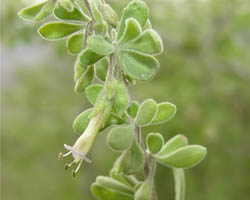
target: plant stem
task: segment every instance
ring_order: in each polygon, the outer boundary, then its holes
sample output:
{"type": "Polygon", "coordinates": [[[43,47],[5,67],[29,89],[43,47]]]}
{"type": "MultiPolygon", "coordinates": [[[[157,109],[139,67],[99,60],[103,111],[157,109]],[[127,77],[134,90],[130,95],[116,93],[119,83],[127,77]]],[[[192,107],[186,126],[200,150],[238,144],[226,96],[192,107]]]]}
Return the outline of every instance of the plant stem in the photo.
{"type": "Polygon", "coordinates": [[[179,169],[173,168],[174,179],[175,183],[175,200],[184,200],[185,198],[185,180],[184,169],[179,169]]]}
{"type": "MultiPolygon", "coordinates": [[[[151,160],[150,155],[149,157],[146,151],[145,145],[142,140],[141,133],[141,127],[136,126],[136,134],[138,142],[141,146],[144,152],[145,159],[144,174],[144,178],[146,179],[150,174],[154,176],[156,168],[156,164],[154,160],[153,163],[154,161],[153,166],[151,169],[150,164],[151,160]]],[[[157,195],[155,183],[153,185],[153,200],[158,200],[158,196],[157,195]]]]}
{"type": "Polygon", "coordinates": [[[95,21],[91,8],[88,0],[83,0],[90,14],[93,21],[95,22],[95,21]]]}

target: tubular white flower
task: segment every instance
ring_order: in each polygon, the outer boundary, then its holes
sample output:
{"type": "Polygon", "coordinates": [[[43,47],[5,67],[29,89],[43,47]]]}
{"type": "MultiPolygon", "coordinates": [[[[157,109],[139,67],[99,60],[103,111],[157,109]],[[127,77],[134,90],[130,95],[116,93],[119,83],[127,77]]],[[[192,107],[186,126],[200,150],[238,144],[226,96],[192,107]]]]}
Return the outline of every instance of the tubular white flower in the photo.
{"type": "Polygon", "coordinates": [[[91,118],[87,128],[77,140],[73,146],[74,147],[64,144],[65,149],[69,151],[65,154],[60,153],[58,158],[61,159],[71,154],[73,154],[72,155],[74,159],[70,164],[66,164],[65,166],[65,170],[66,170],[74,164],[78,164],[77,169],[72,171],[73,175],[74,176],[75,176],[81,165],[83,161],[85,161],[89,163],[91,163],[91,159],[90,161],[86,156],[90,150],[97,135],[103,123],[103,112],[100,112],[99,114],[91,118]]]}

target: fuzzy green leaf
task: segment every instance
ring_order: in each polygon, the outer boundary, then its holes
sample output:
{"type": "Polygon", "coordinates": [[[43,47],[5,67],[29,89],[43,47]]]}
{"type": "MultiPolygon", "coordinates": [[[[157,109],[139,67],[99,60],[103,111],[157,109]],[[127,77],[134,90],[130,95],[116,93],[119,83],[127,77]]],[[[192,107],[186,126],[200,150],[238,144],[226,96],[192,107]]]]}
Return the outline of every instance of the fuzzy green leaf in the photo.
{"type": "Polygon", "coordinates": [[[78,115],[75,119],[73,123],[73,128],[76,133],[82,134],[84,132],[88,125],[90,120],[89,116],[92,110],[92,108],[88,109],[78,115]]]}
{"type": "Polygon", "coordinates": [[[155,115],[155,114],[157,110],[157,103],[152,99],[147,99],[140,105],[139,110],[136,117],[135,122],[138,126],[145,126],[150,125],[150,123],[155,115]]]}
{"type": "Polygon", "coordinates": [[[112,113],[111,113],[110,117],[105,124],[103,128],[104,129],[100,129],[103,130],[113,125],[120,125],[125,123],[125,121],[123,119],[116,115],[112,113]]]}
{"type": "Polygon", "coordinates": [[[130,18],[126,20],[125,25],[126,23],[125,28],[125,30],[122,37],[121,38],[119,42],[120,46],[121,45],[135,38],[141,33],[141,29],[140,25],[135,19],[131,18],[130,18]]]}
{"type": "Polygon", "coordinates": [[[85,33],[76,33],[72,35],[68,38],[67,43],[67,47],[70,53],[72,54],[76,54],[80,53],[83,48],[84,34],[85,33]]]}
{"type": "Polygon", "coordinates": [[[70,12],[63,7],[59,5],[54,9],[54,14],[57,19],[61,20],[65,20],[76,21],[85,22],[89,21],[89,17],[83,13],[78,5],[76,3],[75,7],[74,7],[72,12],[70,12]]]}
{"type": "Polygon", "coordinates": [[[91,0],[91,4],[90,4],[92,12],[96,22],[101,23],[103,22],[103,18],[100,9],[99,11],[100,6],[101,8],[102,2],[101,0],[91,0]]]}
{"type": "Polygon", "coordinates": [[[91,190],[92,192],[98,200],[133,200],[133,195],[122,193],[114,190],[108,189],[105,188],[96,183],[94,183],[93,185],[92,183],[91,190]]]}
{"type": "Polygon", "coordinates": [[[148,18],[149,14],[149,10],[147,5],[144,1],[138,0],[132,0],[123,11],[121,20],[119,30],[117,37],[118,41],[119,41],[123,34],[125,30],[125,24],[127,19],[132,17],[133,18],[137,20],[141,26],[142,27],[144,26],[148,18]]]}
{"type": "Polygon", "coordinates": [[[116,92],[113,99],[113,103],[117,113],[119,114],[117,115],[122,115],[124,112],[126,108],[129,101],[129,98],[126,85],[125,84],[123,81],[124,80],[118,80],[116,91],[116,92]]]}
{"type": "Polygon", "coordinates": [[[164,143],[164,139],[162,135],[159,133],[151,133],[147,135],[147,147],[152,154],[155,154],[159,152],[162,148],[164,143]]]}
{"type": "Polygon", "coordinates": [[[171,152],[173,153],[168,154],[165,156],[156,156],[157,161],[158,161],[162,164],[170,167],[179,168],[188,168],[192,167],[196,165],[204,159],[206,155],[207,151],[207,149],[206,148],[199,145],[187,145],[189,146],[179,148],[178,150],[171,152]]]}
{"type": "Polygon", "coordinates": [[[66,10],[69,12],[73,12],[74,8],[74,4],[73,4],[72,0],[59,0],[59,4],[66,10]]]}
{"type": "Polygon", "coordinates": [[[103,55],[100,55],[87,48],[87,49],[84,50],[80,55],[80,60],[83,65],[90,65],[94,64],[100,60],[100,59],[104,57],[103,55]]]}
{"type": "Polygon", "coordinates": [[[46,18],[51,15],[52,12],[54,8],[54,4],[55,5],[53,1],[49,1],[46,5],[44,5],[40,11],[33,19],[33,21],[36,21],[37,22],[42,20],[46,18]]]}
{"type": "Polygon", "coordinates": [[[147,29],[134,41],[124,46],[124,48],[137,51],[141,53],[152,55],[157,55],[161,53],[163,49],[163,44],[161,39],[158,33],[155,31],[151,29],[147,29]]]}
{"type": "Polygon", "coordinates": [[[129,174],[134,174],[138,172],[144,168],[145,160],[144,153],[142,148],[135,139],[133,143],[133,144],[129,151],[128,157],[126,163],[127,161],[127,163],[124,169],[124,173],[129,174]]]}
{"type": "Polygon", "coordinates": [[[104,86],[100,84],[93,84],[95,85],[91,85],[86,88],[86,95],[88,99],[91,104],[95,105],[97,98],[100,92],[103,90],[104,86]]]}
{"type": "Polygon", "coordinates": [[[93,51],[94,52],[101,55],[107,55],[111,54],[114,50],[114,46],[109,42],[102,37],[102,36],[97,35],[93,35],[89,37],[87,41],[87,47],[93,51]]]}
{"type": "Polygon", "coordinates": [[[139,187],[136,192],[134,198],[134,200],[151,200],[152,198],[153,184],[153,180],[148,177],[139,187]]]}
{"type": "Polygon", "coordinates": [[[107,57],[104,57],[104,58],[95,64],[96,75],[99,80],[101,81],[105,81],[106,79],[107,73],[108,71],[109,61],[107,57]]]}
{"type": "Polygon", "coordinates": [[[24,8],[18,12],[18,16],[26,20],[33,20],[36,16],[41,10],[44,5],[48,3],[48,1],[44,1],[44,2],[37,4],[24,8]]]}
{"type": "Polygon", "coordinates": [[[105,3],[103,5],[102,3],[101,9],[104,20],[108,22],[108,23],[114,27],[116,27],[118,22],[118,18],[117,14],[113,9],[112,7],[105,3]]]}
{"type": "Polygon", "coordinates": [[[78,56],[74,66],[74,81],[76,82],[86,70],[87,68],[87,66],[86,66],[82,64],[81,64],[79,56],[78,56]]]}
{"type": "Polygon", "coordinates": [[[76,81],[74,90],[75,90],[76,93],[80,93],[78,94],[84,93],[85,88],[86,88],[93,82],[94,76],[94,67],[92,66],[88,66],[87,70],[82,74],[80,78],[76,81]]]}
{"type": "Polygon", "coordinates": [[[165,156],[182,147],[184,147],[188,145],[188,141],[186,137],[184,135],[180,134],[179,134],[175,136],[166,142],[159,153],[158,152],[158,156],[165,156]]]}
{"type": "Polygon", "coordinates": [[[138,102],[136,101],[131,101],[131,102],[126,111],[129,116],[133,119],[136,117],[139,107],[140,106],[138,102]]]}
{"type": "Polygon", "coordinates": [[[159,63],[158,62],[154,57],[140,54],[135,52],[126,51],[122,51],[121,58],[122,65],[125,71],[125,73],[129,75],[132,79],[144,81],[152,79],[158,71],[159,67],[159,63]]]}
{"type": "Polygon", "coordinates": [[[122,183],[121,182],[109,177],[102,176],[98,176],[96,179],[96,183],[105,188],[117,191],[124,193],[133,195],[134,193],[133,188],[129,187],[126,185],[122,183]]]}
{"type": "Polygon", "coordinates": [[[171,103],[167,102],[163,102],[165,103],[161,103],[157,105],[157,112],[151,123],[154,124],[161,124],[166,122],[173,118],[175,116],[177,109],[175,105],[171,103]]]}
{"type": "Polygon", "coordinates": [[[133,142],[135,134],[134,132],[135,127],[132,124],[125,127],[123,126],[113,127],[115,128],[111,129],[107,137],[107,143],[109,147],[113,150],[117,151],[121,151],[125,150],[131,146],[133,142]]]}
{"type": "Polygon", "coordinates": [[[52,22],[44,25],[39,28],[38,31],[43,38],[49,40],[55,40],[62,39],[78,31],[83,29],[85,27],[82,25],[72,24],[61,22],[52,22]]]}

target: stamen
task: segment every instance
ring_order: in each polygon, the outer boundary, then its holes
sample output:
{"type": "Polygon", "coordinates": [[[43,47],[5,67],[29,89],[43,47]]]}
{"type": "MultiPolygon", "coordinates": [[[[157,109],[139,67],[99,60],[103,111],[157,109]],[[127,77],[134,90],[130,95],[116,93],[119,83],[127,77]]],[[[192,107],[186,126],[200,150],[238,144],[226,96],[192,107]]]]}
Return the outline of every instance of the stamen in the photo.
{"type": "Polygon", "coordinates": [[[66,163],[65,166],[64,170],[65,169],[66,170],[72,166],[75,162],[74,159],[70,164],[66,163]]]}
{"type": "Polygon", "coordinates": [[[61,159],[71,154],[73,152],[69,151],[71,152],[68,152],[64,154],[61,152],[60,152],[58,156],[58,160],[63,160],[61,159]]]}
{"type": "Polygon", "coordinates": [[[82,164],[83,160],[80,160],[80,161],[76,169],[74,170],[72,170],[72,177],[75,178],[77,174],[77,173],[79,170],[82,164]]]}

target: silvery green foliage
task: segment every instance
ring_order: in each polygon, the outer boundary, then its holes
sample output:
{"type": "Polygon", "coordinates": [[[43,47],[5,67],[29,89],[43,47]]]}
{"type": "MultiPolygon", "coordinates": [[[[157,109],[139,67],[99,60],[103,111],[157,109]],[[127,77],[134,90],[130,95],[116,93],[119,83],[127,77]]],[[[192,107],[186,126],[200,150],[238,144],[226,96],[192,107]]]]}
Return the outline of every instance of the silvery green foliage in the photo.
{"type": "Polygon", "coordinates": [[[69,155],[73,155],[73,161],[65,166],[65,170],[74,165],[78,166],[71,174],[75,177],[83,161],[92,162],[86,157],[92,146],[96,136],[104,130],[110,128],[107,137],[107,144],[111,149],[120,153],[111,170],[109,176],[98,176],[92,185],[91,189],[95,197],[100,200],[147,200],[156,199],[154,179],[157,164],[161,164],[173,170],[176,187],[176,200],[184,200],[185,184],[184,169],[193,167],[206,157],[206,148],[199,145],[189,145],[186,137],[180,134],[165,142],[163,136],[159,133],[148,133],[145,146],[141,138],[141,127],[162,124],[173,118],[177,110],[175,105],[169,102],[157,102],[153,99],[149,98],[140,103],[131,99],[127,88],[129,84],[133,85],[137,82],[149,81],[155,76],[159,69],[159,63],[156,58],[163,50],[163,43],[161,37],[152,27],[149,17],[149,8],[143,0],[133,0],[124,8],[120,20],[114,9],[103,0],[84,0],[88,14],[84,13],[83,9],[73,0],[47,0],[42,3],[30,6],[21,10],[18,14],[23,19],[36,22],[41,21],[51,15],[55,16],[55,21],[45,23],[37,30],[41,37],[47,40],[54,41],[61,39],[66,39],[66,46],[70,54],[76,55],[76,60],[74,66],[74,72],[75,92],[80,95],[85,94],[92,107],[78,114],[73,123],[73,130],[80,136],[73,146],[64,145],[69,153],[59,155],[59,159],[69,155]],[[138,180],[136,175],[144,170],[145,180],[138,180]]]}

